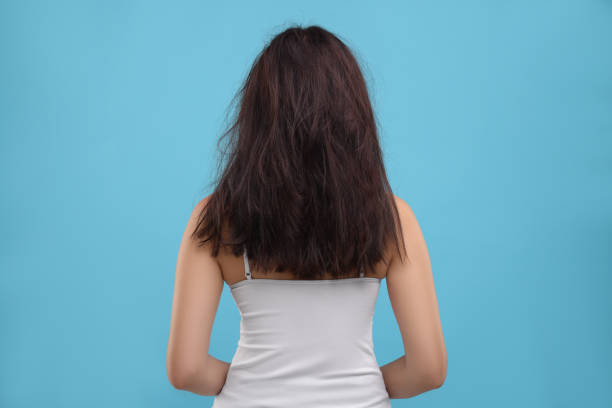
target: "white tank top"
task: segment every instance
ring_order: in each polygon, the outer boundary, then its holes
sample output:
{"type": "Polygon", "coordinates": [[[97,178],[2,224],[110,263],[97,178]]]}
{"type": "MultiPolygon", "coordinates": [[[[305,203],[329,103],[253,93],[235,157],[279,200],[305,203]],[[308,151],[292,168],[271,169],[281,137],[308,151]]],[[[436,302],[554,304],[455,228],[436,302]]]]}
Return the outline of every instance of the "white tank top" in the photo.
{"type": "Polygon", "coordinates": [[[228,286],[241,314],[240,337],[223,388],[214,400],[212,408],[344,408],[390,408],[391,404],[373,349],[372,334],[372,320],[381,279],[373,277],[350,278],[327,280],[306,280],[252,279],[245,250],[244,257],[246,279],[228,286]]]}

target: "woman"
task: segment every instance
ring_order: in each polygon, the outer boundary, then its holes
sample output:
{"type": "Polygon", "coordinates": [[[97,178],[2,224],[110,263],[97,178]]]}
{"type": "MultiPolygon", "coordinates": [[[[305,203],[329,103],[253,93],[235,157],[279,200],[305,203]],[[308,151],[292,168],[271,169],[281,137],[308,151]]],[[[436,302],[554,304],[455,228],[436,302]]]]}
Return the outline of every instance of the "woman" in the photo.
{"type": "Polygon", "coordinates": [[[446,354],[428,252],[416,218],[407,203],[392,193],[384,168],[375,119],[362,73],[350,49],[337,37],[319,26],[292,27],[274,37],[258,56],[239,93],[241,102],[236,118],[223,137],[231,135],[227,160],[213,193],[195,206],[179,250],[166,366],[170,382],[175,388],[215,397],[214,408],[267,407],[390,407],[390,398],[407,398],[441,386],[446,377],[446,354]],[[384,278],[402,337],[405,355],[379,368],[374,355],[371,330],[372,317],[381,282],[384,278]],[[228,285],[241,314],[240,340],[231,364],[208,355],[210,334],[224,283],[228,285]]]}

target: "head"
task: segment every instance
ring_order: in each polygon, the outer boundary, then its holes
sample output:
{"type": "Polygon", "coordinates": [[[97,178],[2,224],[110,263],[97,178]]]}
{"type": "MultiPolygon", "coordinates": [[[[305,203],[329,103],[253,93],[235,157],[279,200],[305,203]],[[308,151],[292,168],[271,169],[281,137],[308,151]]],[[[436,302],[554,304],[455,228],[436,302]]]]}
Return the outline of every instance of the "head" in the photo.
{"type": "Polygon", "coordinates": [[[358,276],[361,270],[367,273],[389,253],[389,245],[393,244],[399,253],[404,249],[398,213],[383,163],[375,118],[364,78],[353,53],[337,36],[318,26],[293,26],[274,36],[257,56],[245,80],[234,99],[239,101],[237,112],[219,141],[228,140],[219,164],[214,190],[202,211],[192,237],[202,244],[209,242],[216,257],[222,245],[238,256],[245,246],[252,266],[265,271],[291,271],[300,279],[315,279],[326,272],[338,277],[358,276]]]}

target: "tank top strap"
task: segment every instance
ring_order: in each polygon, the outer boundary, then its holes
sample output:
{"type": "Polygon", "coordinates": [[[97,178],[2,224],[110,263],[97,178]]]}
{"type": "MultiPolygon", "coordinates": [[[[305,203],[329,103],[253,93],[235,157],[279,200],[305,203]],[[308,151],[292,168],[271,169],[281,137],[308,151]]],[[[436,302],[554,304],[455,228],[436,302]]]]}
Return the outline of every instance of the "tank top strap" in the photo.
{"type": "Polygon", "coordinates": [[[244,265],[245,275],[246,279],[252,279],[247,255],[246,246],[245,246],[243,250],[244,265]]]}

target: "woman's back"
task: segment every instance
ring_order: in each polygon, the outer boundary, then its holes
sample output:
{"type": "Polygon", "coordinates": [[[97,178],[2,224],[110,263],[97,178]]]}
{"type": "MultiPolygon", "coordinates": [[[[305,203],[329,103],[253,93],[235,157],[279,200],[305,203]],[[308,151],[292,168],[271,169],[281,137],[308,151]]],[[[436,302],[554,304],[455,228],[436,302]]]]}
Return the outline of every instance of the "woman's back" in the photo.
{"type": "Polygon", "coordinates": [[[389,397],[373,350],[372,335],[372,321],[381,279],[376,277],[362,277],[343,279],[308,280],[252,278],[247,257],[244,253],[244,279],[229,285],[232,295],[241,314],[240,337],[223,390],[215,397],[213,408],[262,406],[269,407],[390,407],[389,397]]]}
{"type": "Polygon", "coordinates": [[[367,85],[354,55],[341,39],[319,26],[290,28],[275,36],[258,55],[239,92],[239,109],[223,137],[227,136],[214,192],[194,207],[179,250],[167,361],[168,376],[175,387],[206,395],[216,395],[215,408],[248,406],[333,407],[389,407],[389,398],[406,398],[440,386],[446,375],[446,358],[430,262],[423,236],[410,206],[394,195],[386,175],[374,112],[370,103],[367,85]],[[404,343],[404,356],[379,367],[374,356],[372,344],[372,315],[383,277],[404,343]],[[242,315],[240,340],[231,364],[217,359],[209,353],[210,336],[220,297],[227,283],[242,315]]]}

